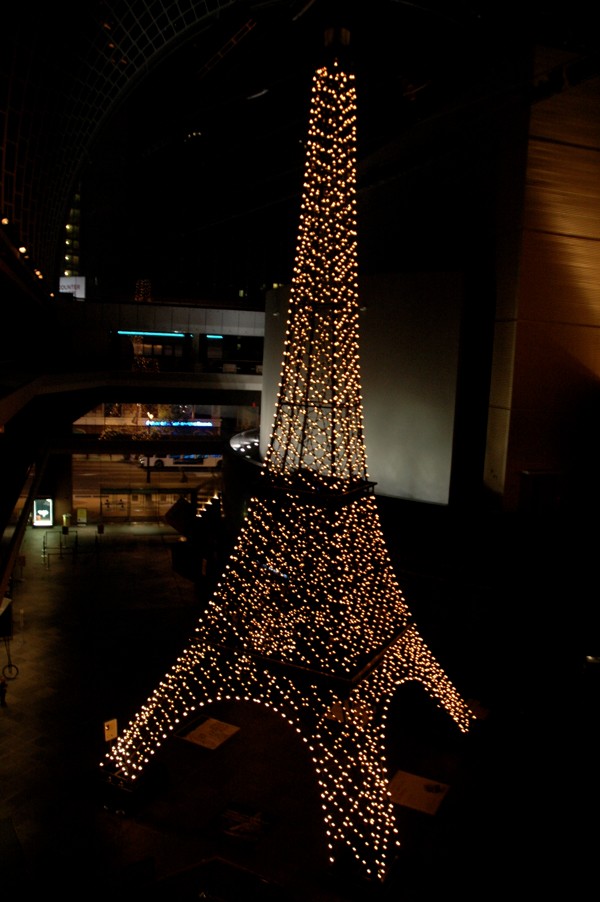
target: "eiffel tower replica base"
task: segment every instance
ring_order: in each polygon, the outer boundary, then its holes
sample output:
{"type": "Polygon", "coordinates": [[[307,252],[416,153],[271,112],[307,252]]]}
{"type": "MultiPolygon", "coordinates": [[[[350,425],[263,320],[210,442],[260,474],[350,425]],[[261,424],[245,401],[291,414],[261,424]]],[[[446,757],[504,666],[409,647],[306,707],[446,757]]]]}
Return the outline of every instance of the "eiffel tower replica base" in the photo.
{"type": "Polygon", "coordinates": [[[112,750],[106,771],[109,783],[134,798],[136,784],[160,746],[209,705],[236,700],[264,705],[284,718],[308,746],[324,807],[324,834],[333,864],[342,850],[351,855],[367,878],[383,879],[399,848],[385,756],[387,710],[400,686],[412,681],[420,683],[437,706],[445,709],[464,733],[470,728],[472,714],[420,636],[398,588],[380,536],[377,507],[368,485],[344,498],[327,494],[320,505],[298,506],[299,492],[283,496],[271,487],[250,507],[243,532],[213,608],[212,620],[198,627],[198,636],[178,660],[112,750]],[[314,596],[299,623],[311,618],[304,641],[318,667],[309,665],[298,649],[298,593],[307,591],[302,579],[295,576],[299,554],[305,571],[321,571],[324,577],[311,585],[314,596]],[[339,559],[339,547],[356,547],[356,535],[370,537],[364,544],[364,558],[353,556],[356,570],[333,573],[333,562],[339,559]],[[367,620],[379,640],[376,648],[371,647],[371,630],[351,623],[352,598],[369,598],[367,620]],[[309,547],[289,546],[290,529],[310,538],[309,547]],[[349,601],[326,608],[318,602],[333,592],[349,601]],[[256,550],[260,538],[274,553],[261,559],[256,550]],[[321,624],[315,625],[310,612],[326,610],[321,624]],[[285,570],[281,549],[289,549],[285,570]],[[347,648],[347,658],[340,657],[340,648],[347,648]]]}

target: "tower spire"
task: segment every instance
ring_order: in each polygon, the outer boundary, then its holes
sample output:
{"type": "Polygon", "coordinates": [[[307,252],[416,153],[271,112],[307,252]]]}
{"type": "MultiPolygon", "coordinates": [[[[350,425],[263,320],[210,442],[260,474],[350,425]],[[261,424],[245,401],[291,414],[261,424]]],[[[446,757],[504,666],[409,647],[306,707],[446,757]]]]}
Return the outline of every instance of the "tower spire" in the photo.
{"type": "Polygon", "coordinates": [[[280,477],[287,484],[303,482],[339,492],[367,479],[359,364],[356,181],[356,91],[353,77],[342,70],[336,58],[328,69],[324,67],[316,71],[313,83],[301,210],[282,372],[271,439],[266,456],[265,476],[280,477]]]}

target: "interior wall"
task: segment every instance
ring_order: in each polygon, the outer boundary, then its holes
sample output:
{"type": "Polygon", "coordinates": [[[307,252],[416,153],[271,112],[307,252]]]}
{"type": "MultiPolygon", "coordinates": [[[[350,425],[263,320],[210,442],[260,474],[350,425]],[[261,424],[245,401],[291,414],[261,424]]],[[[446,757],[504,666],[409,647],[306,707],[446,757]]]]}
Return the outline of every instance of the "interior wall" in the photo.
{"type": "MultiPolygon", "coordinates": [[[[455,273],[407,273],[370,276],[361,281],[360,351],[365,435],[369,478],[376,482],[376,495],[437,504],[447,504],[450,484],[462,296],[462,277],[455,273]]],[[[266,304],[260,449],[263,456],[268,446],[275,410],[288,311],[289,288],[281,288],[269,293],[266,304]]]]}
{"type": "MultiPolygon", "coordinates": [[[[496,425],[496,448],[503,442],[505,458],[504,501],[505,509],[544,509],[586,504],[600,496],[600,480],[596,475],[600,441],[599,421],[600,403],[600,79],[594,78],[575,85],[565,82],[561,90],[531,105],[519,273],[514,315],[498,322],[496,335],[495,390],[489,424],[496,425]]],[[[557,61],[538,60],[538,79],[542,70],[557,61]]],[[[487,468],[489,479],[493,462],[490,441],[487,468]]],[[[503,466],[500,452],[495,468],[503,466]]]]}

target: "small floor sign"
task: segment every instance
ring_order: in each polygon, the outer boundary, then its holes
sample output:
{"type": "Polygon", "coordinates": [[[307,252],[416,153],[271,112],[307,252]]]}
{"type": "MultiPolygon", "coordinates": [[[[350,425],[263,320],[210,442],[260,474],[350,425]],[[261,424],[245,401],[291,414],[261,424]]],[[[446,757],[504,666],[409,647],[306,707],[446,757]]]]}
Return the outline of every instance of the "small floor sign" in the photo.
{"type": "Polygon", "coordinates": [[[118,734],[117,727],[117,720],[115,719],[104,722],[104,735],[105,741],[110,741],[116,739],[118,734]]]}

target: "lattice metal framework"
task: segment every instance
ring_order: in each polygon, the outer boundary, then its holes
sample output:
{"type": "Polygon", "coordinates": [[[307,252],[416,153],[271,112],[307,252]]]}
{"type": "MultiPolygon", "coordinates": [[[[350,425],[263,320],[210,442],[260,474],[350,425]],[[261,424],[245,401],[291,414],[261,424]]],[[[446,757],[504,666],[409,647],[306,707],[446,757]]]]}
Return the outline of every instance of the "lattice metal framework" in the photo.
{"type": "Polygon", "coordinates": [[[269,448],[239,540],[194,639],[109,752],[104,764],[112,781],[135,781],[170,733],[207,704],[238,698],[264,704],[285,717],[308,744],[323,802],[325,835],[332,863],[343,851],[350,852],[367,877],[384,879],[398,844],[385,757],[386,716],[396,688],[407,681],[419,681],[436,705],[445,709],[461,731],[467,732],[474,716],[433,656],[416,629],[390,563],[366,466],[359,365],[356,212],[356,91],[354,78],[336,61],[314,73],[302,208],[281,379],[269,448]]]}
{"type": "Polygon", "coordinates": [[[338,78],[344,78],[345,90],[340,90],[337,82],[321,77],[314,82],[299,234],[276,420],[266,459],[269,472],[296,478],[306,470],[311,481],[346,489],[357,480],[366,480],[366,459],[363,431],[358,339],[357,227],[354,149],[356,145],[356,97],[352,81],[339,73],[338,78]]]}

